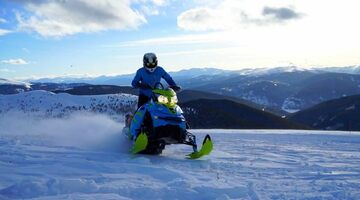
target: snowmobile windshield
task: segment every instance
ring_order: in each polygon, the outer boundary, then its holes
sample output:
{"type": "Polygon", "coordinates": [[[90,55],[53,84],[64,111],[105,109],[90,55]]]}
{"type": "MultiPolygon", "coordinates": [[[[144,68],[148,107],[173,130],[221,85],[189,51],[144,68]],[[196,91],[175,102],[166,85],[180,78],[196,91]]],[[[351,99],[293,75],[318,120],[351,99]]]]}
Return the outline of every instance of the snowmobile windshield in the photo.
{"type": "Polygon", "coordinates": [[[156,102],[164,105],[169,108],[174,108],[178,101],[176,93],[170,88],[166,89],[157,89],[153,90],[154,94],[155,94],[156,102]]]}

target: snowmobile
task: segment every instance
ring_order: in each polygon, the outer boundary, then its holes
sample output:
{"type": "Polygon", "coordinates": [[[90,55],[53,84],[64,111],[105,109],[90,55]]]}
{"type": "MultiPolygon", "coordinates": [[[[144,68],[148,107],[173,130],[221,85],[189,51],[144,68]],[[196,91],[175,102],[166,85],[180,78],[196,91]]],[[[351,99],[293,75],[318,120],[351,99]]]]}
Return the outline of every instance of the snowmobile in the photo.
{"type": "Polygon", "coordinates": [[[134,115],[126,115],[125,126],[122,132],[134,143],[130,153],[137,154],[149,154],[160,155],[167,145],[178,144],[184,144],[192,147],[193,152],[187,155],[187,158],[192,159],[196,159],[209,154],[212,151],[213,145],[210,135],[205,135],[202,146],[199,151],[198,148],[195,135],[188,131],[189,126],[184,117],[181,109],[177,104],[177,96],[175,91],[171,87],[165,88],[161,84],[157,84],[156,88],[152,90],[153,95],[151,101],[137,109],[134,115]],[[134,127],[140,130],[138,136],[132,136],[130,133],[132,128],[134,127]],[[140,120],[142,124],[137,124],[140,120]]]}

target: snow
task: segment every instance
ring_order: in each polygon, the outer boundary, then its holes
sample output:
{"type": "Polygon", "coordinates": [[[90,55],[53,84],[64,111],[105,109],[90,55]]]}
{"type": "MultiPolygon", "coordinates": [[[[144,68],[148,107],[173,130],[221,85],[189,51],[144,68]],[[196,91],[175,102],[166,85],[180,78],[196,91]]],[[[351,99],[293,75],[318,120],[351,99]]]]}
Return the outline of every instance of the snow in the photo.
{"type": "Polygon", "coordinates": [[[346,108],[345,110],[349,111],[350,110],[355,110],[356,108],[355,104],[354,104],[351,106],[346,108]]]}
{"type": "Polygon", "coordinates": [[[28,115],[20,114],[16,116],[0,116],[0,199],[200,199],[360,199],[360,132],[276,130],[192,130],[200,142],[206,133],[210,133],[214,142],[214,149],[212,154],[199,160],[188,160],[184,158],[192,149],[184,145],[174,145],[167,147],[161,156],[137,155],[133,156],[128,153],[130,143],[121,133],[122,124],[105,115],[95,114],[72,113],[68,118],[34,119],[28,115]]]}
{"type": "Polygon", "coordinates": [[[87,199],[241,199],[360,199],[360,132],[278,130],[191,130],[197,137],[199,145],[204,136],[209,132],[214,142],[214,150],[210,155],[197,160],[186,160],[185,155],[191,152],[191,147],[184,145],[168,145],[161,156],[137,155],[128,154],[132,143],[121,134],[124,125],[121,120],[126,112],[136,104],[136,97],[122,94],[114,95],[80,96],[65,94],[56,94],[44,91],[34,91],[13,95],[0,95],[0,199],[87,199]]]}
{"type": "Polygon", "coordinates": [[[254,76],[261,76],[275,74],[289,72],[300,72],[307,71],[307,69],[297,66],[286,66],[282,67],[276,67],[258,68],[250,68],[239,70],[236,72],[241,75],[254,76]]]}
{"type": "Polygon", "coordinates": [[[283,110],[289,113],[294,113],[300,111],[299,107],[300,109],[303,106],[304,102],[303,100],[295,97],[289,97],[285,99],[282,105],[282,110],[283,110]]]}
{"type": "Polygon", "coordinates": [[[256,93],[252,90],[248,91],[250,92],[244,92],[240,94],[241,98],[255,103],[260,105],[267,106],[271,106],[271,104],[266,96],[262,96],[255,94],[256,93]]]}

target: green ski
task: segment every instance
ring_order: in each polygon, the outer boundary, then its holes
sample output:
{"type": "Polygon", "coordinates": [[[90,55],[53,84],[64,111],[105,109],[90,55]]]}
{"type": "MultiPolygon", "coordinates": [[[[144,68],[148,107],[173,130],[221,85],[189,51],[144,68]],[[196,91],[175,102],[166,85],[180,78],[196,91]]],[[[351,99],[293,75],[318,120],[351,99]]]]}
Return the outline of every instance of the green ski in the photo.
{"type": "Polygon", "coordinates": [[[191,159],[197,159],[202,157],[203,156],[210,154],[213,148],[213,144],[211,139],[209,135],[206,135],[204,139],[202,147],[201,147],[200,151],[194,152],[190,154],[186,155],[189,156],[186,158],[191,159]]]}
{"type": "Polygon", "coordinates": [[[146,134],[144,133],[140,133],[136,139],[134,144],[131,150],[132,155],[133,154],[136,154],[146,149],[146,148],[148,144],[148,138],[146,134]]]}

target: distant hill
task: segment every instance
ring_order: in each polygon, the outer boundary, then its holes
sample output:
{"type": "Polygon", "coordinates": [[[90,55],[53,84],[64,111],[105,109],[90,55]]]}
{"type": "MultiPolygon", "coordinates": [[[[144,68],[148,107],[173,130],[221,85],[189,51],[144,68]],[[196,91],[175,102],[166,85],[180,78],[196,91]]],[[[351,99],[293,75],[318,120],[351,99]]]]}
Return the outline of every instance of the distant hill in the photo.
{"type": "Polygon", "coordinates": [[[0,94],[16,94],[21,92],[25,92],[31,90],[31,84],[25,82],[13,81],[7,79],[1,78],[0,79],[0,94]]]}
{"type": "Polygon", "coordinates": [[[0,95],[0,115],[5,115],[8,113],[22,113],[45,118],[54,118],[65,117],[74,112],[89,112],[105,114],[116,119],[122,119],[125,114],[133,111],[136,105],[137,97],[133,95],[123,94],[95,95],[72,95],[65,93],[56,94],[54,93],[42,90],[38,90],[10,95],[0,95]]]}
{"type": "Polygon", "coordinates": [[[308,127],[294,123],[270,113],[259,110],[230,100],[220,99],[198,99],[196,100],[189,101],[180,104],[184,112],[184,114],[189,123],[191,128],[217,128],[232,129],[230,128],[239,129],[305,129],[308,127]]]}
{"type": "Polygon", "coordinates": [[[74,95],[95,95],[114,94],[122,93],[129,94],[138,95],[138,90],[131,88],[133,87],[127,86],[105,85],[83,85],[85,86],[80,86],[69,89],[63,90],[55,90],[52,92],[57,93],[66,93],[74,95]]]}
{"type": "Polygon", "coordinates": [[[0,78],[0,94],[6,95],[11,94],[16,94],[30,91],[39,90],[53,91],[54,90],[64,90],[80,86],[87,85],[89,84],[81,83],[42,83],[34,82],[30,83],[26,82],[22,82],[10,80],[0,78]]]}
{"type": "Polygon", "coordinates": [[[241,99],[233,96],[229,96],[223,95],[207,92],[195,90],[185,90],[179,93],[178,94],[178,98],[180,103],[184,103],[200,99],[204,99],[223,100],[229,100],[238,103],[246,105],[250,107],[251,107],[272,113],[280,116],[289,114],[284,111],[270,108],[268,109],[262,106],[247,100],[241,99]]]}
{"type": "Polygon", "coordinates": [[[291,120],[308,125],[309,126],[317,129],[334,130],[360,131],[360,95],[354,95],[324,102],[317,105],[308,109],[298,112],[289,117],[291,120]]]}

